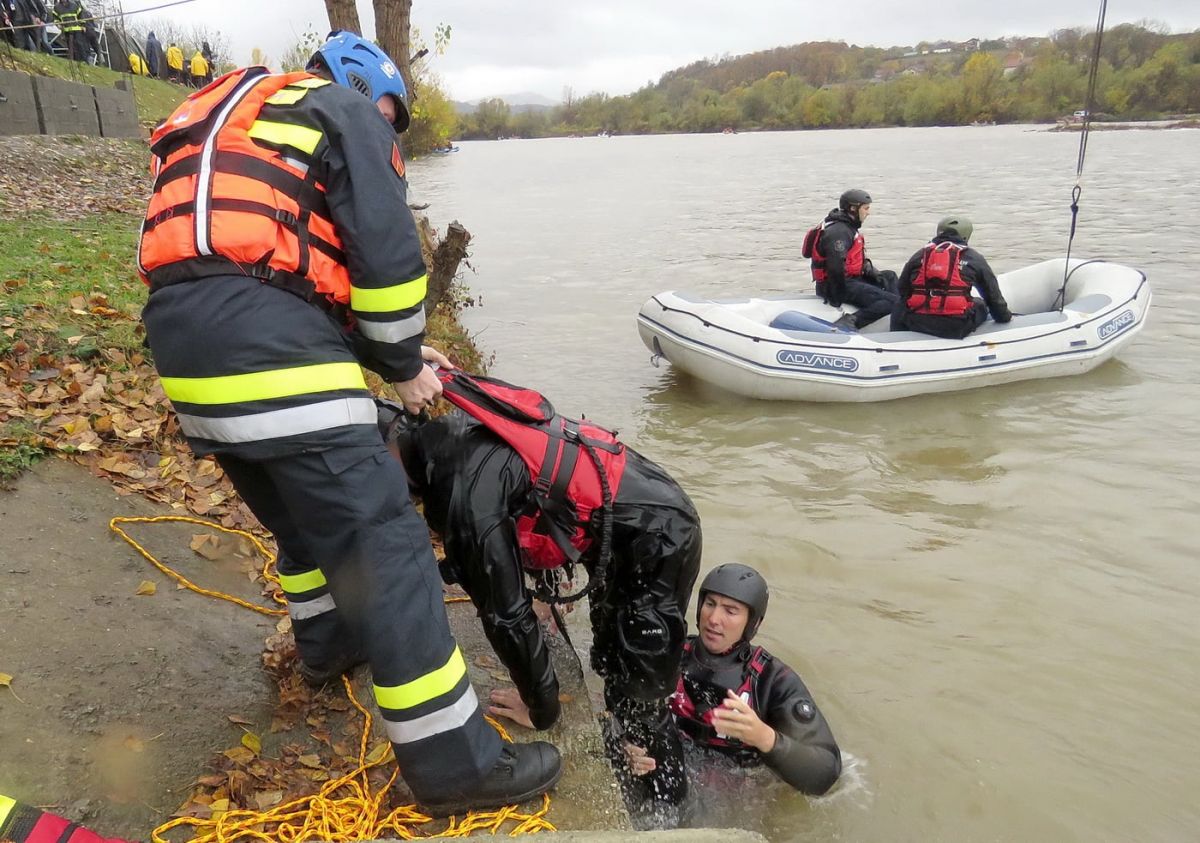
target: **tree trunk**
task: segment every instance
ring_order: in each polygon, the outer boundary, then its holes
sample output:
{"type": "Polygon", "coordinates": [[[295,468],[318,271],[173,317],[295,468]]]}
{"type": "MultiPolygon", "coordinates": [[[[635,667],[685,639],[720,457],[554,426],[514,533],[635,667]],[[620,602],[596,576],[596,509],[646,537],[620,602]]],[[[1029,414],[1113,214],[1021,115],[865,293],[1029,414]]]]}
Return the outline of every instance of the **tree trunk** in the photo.
{"type": "Polygon", "coordinates": [[[331,30],[346,30],[359,35],[362,31],[356,6],[356,0],[325,0],[331,30]]]}
{"type": "MultiPolygon", "coordinates": [[[[413,83],[410,62],[411,54],[410,21],[412,0],[373,0],[376,23],[376,42],[392,59],[401,73],[407,91],[410,104],[414,98],[413,83]]],[[[334,0],[326,0],[328,4],[334,0]]]]}
{"type": "Polygon", "coordinates": [[[426,314],[431,314],[447,295],[458,273],[460,263],[468,257],[467,249],[472,235],[456,220],[448,226],[445,237],[439,241],[436,232],[425,216],[415,215],[428,269],[427,295],[424,302],[426,314]]]}

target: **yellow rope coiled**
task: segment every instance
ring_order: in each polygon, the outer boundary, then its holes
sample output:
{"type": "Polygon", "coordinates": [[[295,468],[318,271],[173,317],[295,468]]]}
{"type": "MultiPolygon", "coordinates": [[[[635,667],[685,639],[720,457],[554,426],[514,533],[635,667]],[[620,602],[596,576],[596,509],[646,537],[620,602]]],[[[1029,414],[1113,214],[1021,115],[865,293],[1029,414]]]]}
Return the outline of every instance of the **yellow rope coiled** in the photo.
{"type": "MultiPolygon", "coordinates": [[[[181,817],[160,825],[152,833],[153,843],[170,843],[165,832],[185,826],[192,828],[191,843],[233,843],[254,840],[270,843],[303,843],[307,841],[355,841],[394,836],[404,840],[466,837],[483,830],[495,835],[508,822],[516,823],[508,836],[557,830],[546,818],[550,805],[550,795],[544,794],[541,808],[533,813],[522,813],[514,805],[487,812],[469,812],[460,820],[452,816],[446,829],[434,835],[417,834],[417,827],[433,821],[413,805],[401,806],[383,814],[383,802],[400,770],[394,769],[385,787],[373,793],[366,771],[389,762],[389,757],[368,763],[367,749],[373,716],[357,701],[348,678],[341,677],[350,701],[363,718],[357,769],[323,785],[317,793],[287,802],[267,811],[227,810],[207,819],[181,817]]],[[[286,609],[263,607],[221,592],[202,588],[162,563],[122,529],[121,524],[171,522],[189,523],[247,538],[265,561],[261,573],[265,580],[278,584],[278,577],[273,570],[275,555],[253,534],[188,516],[159,516],[155,517],[114,517],[108,526],[163,573],[198,594],[231,602],[266,615],[287,615],[286,609]]],[[[490,717],[486,718],[507,742],[513,740],[501,724],[490,717]]],[[[282,605],[287,600],[278,593],[273,598],[282,605]]],[[[447,602],[460,602],[470,598],[447,598],[447,602]]]]}

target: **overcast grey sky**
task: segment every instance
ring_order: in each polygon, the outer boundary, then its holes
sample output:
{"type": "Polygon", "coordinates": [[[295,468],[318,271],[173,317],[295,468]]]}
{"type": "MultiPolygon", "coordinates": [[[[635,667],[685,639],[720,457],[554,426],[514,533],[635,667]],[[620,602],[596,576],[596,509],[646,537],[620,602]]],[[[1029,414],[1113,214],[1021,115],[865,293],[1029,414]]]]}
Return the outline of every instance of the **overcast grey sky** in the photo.
{"type": "MultiPolygon", "coordinates": [[[[1063,26],[1095,26],[1099,0],[970,0],[954,3],[907,0],[865,0],[843,4],[805,0],[745,0],[738,2],[679,0],[413,0],[413,24],[429,37],[440,22],[453,28],[448,50],[432,64],[455,99],[472,100],[489,95],[533,91],[558,100],[567,84],[581,94],[597,90],[619,95],[635,90],[670,69],[703,58],[818,40],[842,40],[853,44],[883,46],[914,44],[922,40],[984,38],[1011,35],[1044,35],[1063,26]]],[[[190,4],[148,13],[148,18],[169,18],[187,26],[199,22],[227,33],[237,61],[244,64],[256,45],[276,60],[310,26],[322,35],[328,27],[322,0],[196,0],[190,4]]],[[[1200,0],[1113,0],[1108,7],[1108,25],[1150,19],[1164,23],[1174,32],[1200,30],[1200,0]]],[[[373,35],[373,17],[369,0],[358,2],[367,36],[373,35]]],[[[155,0],[124,0],[126,11],[156,5],[155,0]]]]}

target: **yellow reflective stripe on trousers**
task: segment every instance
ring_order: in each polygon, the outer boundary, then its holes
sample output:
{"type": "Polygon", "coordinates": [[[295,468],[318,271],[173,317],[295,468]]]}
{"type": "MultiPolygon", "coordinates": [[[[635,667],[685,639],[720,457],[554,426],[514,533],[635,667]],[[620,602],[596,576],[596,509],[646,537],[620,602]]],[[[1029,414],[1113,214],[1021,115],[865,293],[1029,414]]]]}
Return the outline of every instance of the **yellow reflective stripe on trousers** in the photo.
{"type": "Polygon", "coordinates": [[[279,574],[280,585],[285,593],[296,594],[304,593],[326,585],[327,581],[322,572],[318,568],[297,574],[279,574]]]}
{"type": "Polygon", "coordinates": [[[459,648],[455,646],[454,651],[445,665],[402,685],[394,686],[373,686],[377,703],[382,708],[397,710],[412,708],[436,698],[450,691],[463,678],[467,669],[464,658],[459,648]]]}
{"type": "Polygon", "coordinates": [[[371,313],[381,313],[405,310],[423,302],[427,292],[427,275],[423,275],[415,279],[392,286],[380,288],[364,288],[351,286],[351,308],[356,311],[371,313]]]}
{"type": "Polygon", "coordinates": [[[16,804],[14,799],[0,794],[0,828],[2,828],[9,815],[16,804]]]}
{"type": "Polygon", "coordinates": [[[312,155],[323,136],[320,131],[303,126],[260,120],[256,120],[248,131],[249,137],[280,145],[287,145],[312,155]]]}
{"type": "Polygon", "coordinates": [[[229,404],[294,396],[343,389],[366,389],[365,379],[358,363],[338,362],[234,375],[203,378],[162,377],[161,381],[165,392],[170,400],[203,405],[229,404]]]}

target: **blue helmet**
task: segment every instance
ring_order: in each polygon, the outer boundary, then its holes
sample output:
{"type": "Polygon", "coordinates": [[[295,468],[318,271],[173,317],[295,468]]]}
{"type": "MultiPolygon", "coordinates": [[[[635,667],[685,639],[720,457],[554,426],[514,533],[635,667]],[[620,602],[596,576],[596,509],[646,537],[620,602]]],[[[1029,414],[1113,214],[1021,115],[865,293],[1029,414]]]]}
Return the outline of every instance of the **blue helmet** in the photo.
{"type": "Polygon", "coordinates": [[[405,83],[398,69],[388,56],[375,44],[351,32],[338,30],[330,33],[326,42],[318,48],[308,63],[307,70],[326,69],[335,83],[354,89],[374,102],[389,94],[396,100],[396,119],[393,125],[397,132],[404,132],[410,121],[405,83]]]}

